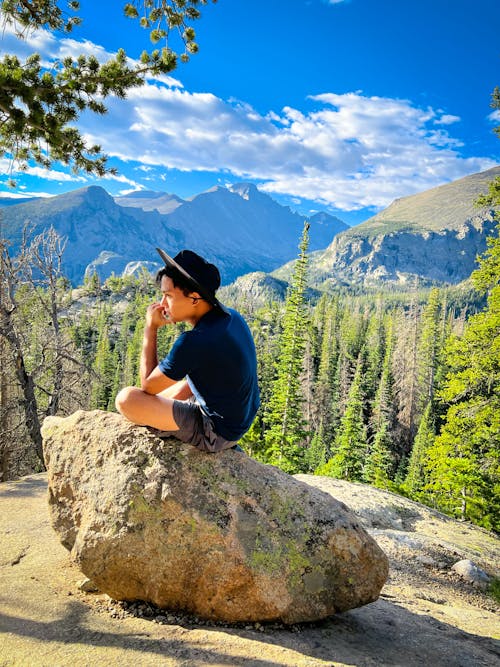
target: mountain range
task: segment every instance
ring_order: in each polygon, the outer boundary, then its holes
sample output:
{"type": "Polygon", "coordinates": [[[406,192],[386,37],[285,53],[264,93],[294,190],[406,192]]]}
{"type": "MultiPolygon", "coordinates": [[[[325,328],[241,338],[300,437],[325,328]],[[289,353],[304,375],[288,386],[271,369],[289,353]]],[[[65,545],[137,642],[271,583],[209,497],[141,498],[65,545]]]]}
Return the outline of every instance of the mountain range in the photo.
{"type": "MultiPolygon", "coordinates": [[[[36,234],[51,226],[67,240],[63,269],[74,285],[81,283],[86,272],[96,271],[102,279],[114,274],[132,273],[142,266],[153,271],[161,265],[155,249],[158,245],[172,255],[184,247],[191,248],[219,265],[224,285],[251,274],[234,285],[251,299],[258,293],[265,298],[284,293],[297,253],[304,217],[277,202],[247,182],[227,187],[216,187],[186,200],[174,194],[144,191],[113,198],[101,187],[92,186],[54,197],[15,201],[0,198],[0,235],[11,242],[15,253],[27,223],[36,234]]],[[[487,192],[489,183],[500,174],[499,166],[417,194],[395,200],[389,207],[354,228],[324,211],[310,217],[310,285],[323,289],[337,285],[374,287],[443,284],[456,284],[467,278],[476,266],[476,258],[486,250],[486,240],[496,225],[494,209],[478,208],[473,204],[480,194],[487,192]]]]}
{"type": "MultiPolygon", "coordinates": [[[[85,273],[96,271],[103,280],[112,274],[128,273],[143,265],[151,271],[161,266],[155,248],[160,247],[173,256],[183,248],[190,248],[218,265],[225,285],[241,275],[254,271],[272,271],[297,255],[304,217],[277,202],[251,184],[241,183],[228,188],[217,187],[185,200],[173,194],[142,191],[114,199],[102,187],[92,186],[50,198],[41,198],[1,207],[0,234],[10,241],[15,252],[21,241],[24,227],[27,223],[35,235],[51,226],[67,240],[63,267],[66,274],[75,285],[81,283],[85,273]]],[[[321,212],[310,217],[311,250],[325,248],[337,233],[349,228],[347,224],[327,213],[321,212]]]]}

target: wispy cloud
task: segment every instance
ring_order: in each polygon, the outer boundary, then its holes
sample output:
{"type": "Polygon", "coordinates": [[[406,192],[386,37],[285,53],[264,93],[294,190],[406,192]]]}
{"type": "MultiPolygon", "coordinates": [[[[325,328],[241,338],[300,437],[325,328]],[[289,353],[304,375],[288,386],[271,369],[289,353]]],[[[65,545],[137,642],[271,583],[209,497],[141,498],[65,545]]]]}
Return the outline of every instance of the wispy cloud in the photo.
{"type": "Polygon", "coordinates": [[[435,120],[435,123],[439,125],[450,125],[458,122],[462,119],[458,116],[447,114],[443,114],[441,117],[435,120]]]}
{"type": "Polygon", "coordinates": [[[82,183],[87,181],[87,177],[72,174],[60,170],[52,169],[48,169],[40,167],[29,167],[22,172],[18,172],[46,180],[62,182],[78,182],[82,183]]]}
{"type": "Polygon", "coordinates": [[[124,161],[184,171],[227,172],[237,177],[260,180],[262,189],[272,193],[287,194],[329,204],[344,210],[386,206],[396,197],[414,193],[492,166],[494,161],[483,157],[464,158],[460,154],[461,142],[449,134],[446,126],[459,119],[430,108],[419,108],[407,100],[365,96],[358,92],[344,94],[324,93],[310,98],[316,108],[308,113],[291,107],[261,115],[246,103],[225,101],[209,93],[196,93],[150,84],[131,92],[127,101],[112,100],[109,115],[98,119],[85,117],[86,130],[92,140],[102,145],[104,151],[124,161]]]}

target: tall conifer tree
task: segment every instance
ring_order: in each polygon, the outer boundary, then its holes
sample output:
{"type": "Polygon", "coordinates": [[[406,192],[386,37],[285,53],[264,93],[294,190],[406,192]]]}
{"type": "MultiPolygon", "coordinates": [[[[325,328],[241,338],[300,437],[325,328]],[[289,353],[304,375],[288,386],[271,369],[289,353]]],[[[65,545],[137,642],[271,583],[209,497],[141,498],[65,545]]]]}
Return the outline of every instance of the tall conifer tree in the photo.
{"type": "Polygon", "coordinates": [[[341,420],[339,433],[335,441],[334,454],[327,464],[316,471],[317,474],[330,476],[353,481],[361,481],[364,460],[366,455],[367,447],[366,429],[363,418],[364,397],[362,393],[362,381],[364,369],[362,353],[360,353],[354,378],[349,393],[345,412],[341,420]]]}
{"type": "Polygon", "coordinates": [[[114,373],[113,356],[109,336],[109,324],[108,322],[109,312],[103,308],[99,320],[98,337],[96,353],[93,365],[95,376],[91,392],[91,408],[107,410],[113,385],[114,373]]]}
{"type": "MultiPolygon", "coordinates": [[[[496,237],[488,238],[488,250],[480,261],[480,268],[471,275],[476,288],[488,294],[488,305],[484,310],[469,319],[463,336],[451,338],[446,350],[446,358],[449,369],[440,397],[450,405],[442,429],[428,453],[427,464],[430,479],[428,488],[441,508],[465,519],[471,519],[485,527],[500,530],[500,251],[499,224],[496,237]]],[[[500,204],[500,194],[496,203],[500,204]]]]}
{"type": "Polygon", "coordinates": [[[421,331],[418,348],[417,359],[417,373],[418,415],[417,420],[419,421],[427,405],[433,400],[435,387],[435,379],[438,363],[439,351],[443,343],[440,334],[442,330],[441,319],[441,297],[439,289],[433,288],[430,293],[427,303],[423,311],[421,321],[421,331]]]}
{"type": "Polygon", "coordinates": [[[427,471],[425,467],[429,450],[434,443],[435,435],[435,431],[432,404],[430,400],[423,413],[415,439],[410,457],[406,476],[403,487],[414,498],[421,499],[421,494],[425,487],[428,480],[427,471]]]}
{"type": "Polygon", "coordinates": [[[292,279],[286,298],[282,333],[280,337],[279,354],[266,419],[268,429],[265,435],[268,461],[289,472],[298,472],[303,469],[304,441],[306,433],[304,418],[302,413],[303,395],[301,384],[307,326],[307,316],[305,306],[306,277],[308,260],[307,255],[309,240],[309,223],[305,221],[301,241],[299,247],[299,256],[296,262],[292,279]]]}

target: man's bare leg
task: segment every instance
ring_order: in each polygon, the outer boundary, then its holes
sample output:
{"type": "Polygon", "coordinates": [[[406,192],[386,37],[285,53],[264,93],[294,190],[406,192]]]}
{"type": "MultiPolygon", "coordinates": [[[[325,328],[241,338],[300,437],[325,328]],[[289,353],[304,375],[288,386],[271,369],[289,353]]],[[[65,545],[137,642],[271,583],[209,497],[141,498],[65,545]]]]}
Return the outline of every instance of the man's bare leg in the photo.
{"type": "Polygon", "coordinates": [[[173,408],[174,398],[159,395],[151,395],[136,387],[125,387],[118,394],[115,400],[115,404],[118,411],[133,423],[140,425],[150,426],[159,430],[170,431],[175,431],[179,428],[173,417],[173,408]]]}

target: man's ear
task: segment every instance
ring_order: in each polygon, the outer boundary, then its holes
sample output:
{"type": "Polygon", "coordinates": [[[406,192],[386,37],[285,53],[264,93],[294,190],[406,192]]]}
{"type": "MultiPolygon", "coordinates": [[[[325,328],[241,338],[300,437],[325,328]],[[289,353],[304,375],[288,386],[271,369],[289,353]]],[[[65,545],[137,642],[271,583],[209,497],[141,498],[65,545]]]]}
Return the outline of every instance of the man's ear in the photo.
{"type": "Polygon", "coordinates": [[[193,305],[195,305],[199,301],[203,299],[204,298],[200,296],[198,292],[192,292],[189,296],[193,301],[193,305]]]}

